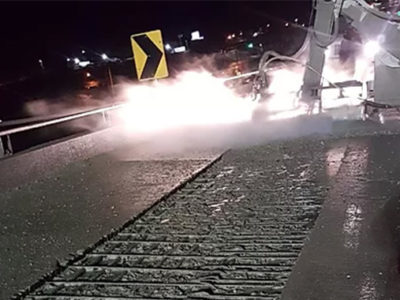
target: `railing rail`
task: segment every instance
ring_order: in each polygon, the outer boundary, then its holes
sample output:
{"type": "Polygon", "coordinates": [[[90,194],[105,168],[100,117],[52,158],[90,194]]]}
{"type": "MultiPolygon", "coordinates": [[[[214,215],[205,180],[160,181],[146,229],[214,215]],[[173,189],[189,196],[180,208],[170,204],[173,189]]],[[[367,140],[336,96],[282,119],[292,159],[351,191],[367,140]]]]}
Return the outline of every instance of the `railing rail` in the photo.
{"type": "MultiPolygon", "coordinates": [[[[106,107],[92,109],[87,111],[67,114],[67,115],[55,115],[48,117],[36,117],[0,122],[0,158],[14,153],[10,136],[16,134],[36,129],[50,126],[87,117],[98,114],[103,114],[103,118],[106,125],[108,125],[107,113],[121,108],[126,104],[114,104],[114,105],[106,107]]],[[[235,80],[258,74],[258,71],[256,71],[227,78],[221,78],[225,81],[235,80]]]]}
{"type": "Polygon", "coordinates": [[[25,119],[9,121],[4,122],[0,124],[0,158],[7,155],[13,154],[13,150],[11,142],[10,135],[50,126],[91,116],[98,114],[102,114],[105,122],[107,125],[107,118],[106,114],[111,111],[113,111],[121,108],[126,104],[116,104],[111,106],[100,108],[98,108],[82,112],[73,113],[68,115],[50,118],[45,120],[37,121],[33,119],[25,119]],[[16,125],[20,125],[20,126],[2,130],[1,127],[18,126],[16,125]]]}

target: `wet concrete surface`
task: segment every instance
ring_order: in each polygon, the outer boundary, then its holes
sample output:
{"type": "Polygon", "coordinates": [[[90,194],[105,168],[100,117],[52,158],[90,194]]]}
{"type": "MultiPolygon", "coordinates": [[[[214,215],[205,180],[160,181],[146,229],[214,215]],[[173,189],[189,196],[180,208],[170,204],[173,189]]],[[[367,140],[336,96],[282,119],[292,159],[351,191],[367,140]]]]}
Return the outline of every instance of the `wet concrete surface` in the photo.
{"type": "Polygon", "coordinates": [[[23,289],[35,282],[42,276],[55,268],[57,259],[61,261],[67,258],[69,254],[88,247],[113,229],[120,226],[150,206],[164,195],[221,154],[220,150],[172,153],[162,155],[149,151],[145,144],[136,144],[108,153],[101,154],[85,160],[79,160],[41,178],[32,178],[31,182],[20,185],[16,181],[13,187],[3,189],[0,195],[0,209],[2,213],[0,219],[0,299],[7,299],[19,289],[23,289]]]}
{"type": "Polygon", "coordinates": [[[400,299],[400,276],[399,272],[400,238],[400,163],[398,152],[400,140],[398,135],[383,135],[371,137],[354,138],[332,142],[327,150],[327,172],[330,177],[328,185],[330,190],[325,200],[322,211],[293,271],[283,294],[282,300],[297,299],[371,299],[400,299]]]}
{"type": "Polygon", "coordinates": [[[115,237],[96,248],[31,294],[27,299],[65,299],[69,297],[128,297],[174,299],[365,299],[399,299],[399,227],[400,163],[397,152],[400,142],[399,135],[389,129],[370,124],[359,127],[341,123],[328,137],[304,138],[235,150],[225,155],[222,160],[192,183],[158,205],[115,237]]]}
{"type": "Polygon", "coordinates": [[[147,212],[108,240],[102,243],[68,266],[31,293],[26,299],[135,299],[207,299],[226,300],[236,299],[257,300],[261,299],[268,300],[278,299],[326,196],[324,144],[321,140],[302,139],[229,151],[208,170],[147,212]]]}
{"type": "MultiPolygon", "coordinates": [[[[283,289],[283,299],[398,299],[397,276],[399,245],[397,220],[399,164],[396,157],[398,126],[389,123],[385,127],[359,121],[339,122],[315,120],[302,127],[296,120],[296,133],[291,132],[293,123],[280,132],[278,123],[263,131],[261,126],[242,127],[238,140],[237,130],[220,130],[216,136],[205,130],[195,145],[212,138],[212,146],[222,146],[220,137],[225,138],[223,144],[243,147],[252,142],[264,146],[249,146],[232,152],[191,185],[156,207],[133,225],[133,230],[122,235],[129,235],[131,254],[117,237],[115,254],[94,249],[93,256],[107,254],[99,260],[85,260],[71,270],[73,274],[86,274],[85,280],[78,280],[78,285],[64,282],[75,279],[69,272],[55,279],[63,283],[52,283],[33,293],[33,299],[70,299],[56,294],[60,286],[72,296],[89,297],[94,284],[89,281],[96,277],[93,268],[106,267],[107,280],[95,283],[112,287],[100,289],[100,297],[116,297],[121,293],[126,296],[137,292],[142,298],[151,297],[153,291],[159,298],[214,299],[278,299],[283,289]],[[276,138],[293,138],[311,129],[320,136],[267,144],[271,131],[276,138]],[[126,289],[118,280],[124,274],[109,272],[124,267],[135,267],[139,272],[128,270],[128,282],[133,284],[126,289]],[[250,273],[240,289],[230,289],[240,278],[238,265],[244,265],[250,273]],[[147,255],[146,250],[153,251],[154,260],[131,261],[132,256],[147,255]],[[167,253],[187,256],[174,260],[163,260],[167,253]],[[307,237],[324,202],[322,212],[311,235],[307,237]],[[174,266],[170,273],[158,270],[164,264],[174,266]],[[195,270],[191,273],[178,267],[189,264],[195,270]],[[301,235],[300,241],[293,239],[292,232],[301,235]],[[208,245],[217,244],[221,247],[201,247],[202,242],[208,245]],[[239,241],[229,244],[237,232],[239,241]],[[256,257],[247,257],[248,252],[257,253],[256,257]],[[86,285],[88,294],[79,294],[86,285]],[[278,262],[269,256],[280,255],[278,262]],[[276,239],[286,241],[277,246],[276,239]],[[271,246],[267,252],[263,243],[271,246]],[[148,272],[141,269],[157,268],[148,272]],[[296,262],[304,243],[304,249],[296,262]]],[[[55,176],[21,187],[10,190],[0,196],[6,213],[0,221],[2,239],[11,246],[0,250],[0,266],[30,266],[22,268],[6,268],[0,275],[8,285],[5,290],[6,299],[14,287],[24,288],[47,270],[54,270],[54,261],[80,248],[84,248],[147,207],[172,187],[171,178],[177,182],[218,155],[219,151],[165,154],[154,151],[158,147],[141,145],[142,149],[132,148],[101,155],[70,166],[55,176]],[[44,223],[36,222],[37,215],[44,223]]]]}

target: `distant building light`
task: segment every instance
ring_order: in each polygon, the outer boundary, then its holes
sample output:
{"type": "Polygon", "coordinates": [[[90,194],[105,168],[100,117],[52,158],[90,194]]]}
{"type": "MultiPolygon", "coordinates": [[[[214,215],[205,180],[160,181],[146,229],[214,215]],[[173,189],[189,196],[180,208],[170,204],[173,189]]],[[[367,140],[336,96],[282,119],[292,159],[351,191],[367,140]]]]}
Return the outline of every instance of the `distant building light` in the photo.
{"type": "Polygon", "coordinates": [[[77,64],[81,67],[85,67],[89,65],[90,64],[92,63],[89,61],[81,61],[77,64]]]}
{"type": "Polygon", "coordinates": [[[186,47],[185,46],[182,46],[174,48],[174,52],[177,53],[182,53],[186,51],[186,47]]]}
{"type": "Polygon", "coordinates": [[[108,58],[107,54],[103,53],[101,56],[102,59],[104,60],[108,60],[108,58]]]}
{"type": "Polygon", "coordinates": [[[200,36],[200,32],[199,31],[195,31],[191,33],[191,41],[199,40],[203,40],[205,38],[202,36],[200,36]]]}
{"type": "Polygon", "coordinates": [[[252,49],[254,47],[253,43],[248,43],[247,46],[248,49],[252,49]]]}
{"type": "Polygon", "coordinates": [[[79,64],[80,62],[79,58],[74,58],[74,62],[75,64],[79,64]]]}
{"type": "Polygon", "coordinates": [[[253,35],[253,37],[256,37],[260,34],[258,32],[254,32],[253,35]]]}
{"type": "Polygon", "coordinates": [[[66,61],[69,62],[72,60],[70,58],[66,58],[66,61]]]}
{"type": "Polygon", "coordinates": [[[298,18],[295,18],[294,21],[296,24],[298,22],[298,18]]]}
{"type": "Polygon", "coordinates": [[[87,72],[86,75],[86,77],[91,77],[91,73],[89,72],[87,72]]]}
{"type": "Polygon", "coordinates": [[[82,50],[81,53],[84,54],[85,54],[85,50],[82,50]]]}
{"type": "Polygon", "coordinates": [[[267,28],[268,28],[272,25],[269,24],[267,24],[267,28]]]}
{"type": "Polygon", "coordinates": [[[172,49],[171,45],[167,43],[166,45],[165,43],[165,48],[168,52],[169,51],[172,49]]]}
{"type": "Polygon", "coordinates": [[[285,23],[285,27],[288,27],[289,25],[289,23],[285,23]]]}

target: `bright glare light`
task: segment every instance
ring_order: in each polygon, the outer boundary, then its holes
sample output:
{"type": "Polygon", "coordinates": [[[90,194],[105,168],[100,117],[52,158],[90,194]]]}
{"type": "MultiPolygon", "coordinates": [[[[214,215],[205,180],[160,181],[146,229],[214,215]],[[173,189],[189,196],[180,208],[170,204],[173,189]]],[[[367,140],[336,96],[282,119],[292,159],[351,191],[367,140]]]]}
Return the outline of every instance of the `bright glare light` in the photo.
{"type": "Polygon", "coordinates": [[[103,60],[108,60],[108,58],[107,54],[103,53],[101,56],[103,60]]]}
{"type": "Polygon", "coordinates": [[[205,71],[188,71],[180,74],[176,80],[170,81],[161,81],[157,83],[152,83],[137,85],[126,85],[123,94],[127,100],[127,106],[120,111],[120,116],[127,129],[136,132],[146,132],[189,126],[224,124],[230,124],[240,122],[249,121],[256,103],[246,100],[235,95],[233,91],[224,85],[224,81],[205,71]]]}
{"type": "Polygon", "coordinates": [[[165,43],[165,49],[168,51],[172,49],[171,45],[167,43],[166,45],[165,43]]]}
{"type": "Polygon", "coordinates": [[[74,62],[75,64],[79,64],[80,62],[79,58],[74,58],[74,62]]]}
{"type": "Polygon", "coordinates": [[[369,58],[373,58],[381,49],[381,48],[378,42],[376,41],[368,41],[364,46],[363,51],[365,56],[369,58]]]}
{"type": "Polygon", "coordinates": [[[267,105],[270,112],[279,112],[290,111],[296,108],[296,92],[301,88],[302,82],[302,72],[299,70],[278,69],[269,73],[272,79],[268,91],[273,95],[268,101],[267,105]]]}

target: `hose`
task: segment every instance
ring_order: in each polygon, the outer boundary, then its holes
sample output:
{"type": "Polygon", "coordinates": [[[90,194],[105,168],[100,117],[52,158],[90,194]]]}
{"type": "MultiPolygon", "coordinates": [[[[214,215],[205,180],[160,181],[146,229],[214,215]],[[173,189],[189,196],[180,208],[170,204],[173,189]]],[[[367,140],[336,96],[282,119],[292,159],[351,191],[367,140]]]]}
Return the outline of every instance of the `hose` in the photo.
{"type": "Polygon", "coordinates": [[[332,86],[339,89],[342,93],[343,92],[343,88],[339,87],[338,85],[324,77],[321,73],[314,68],[298,59],[288,56],[282,55],[274,51],[269,51],[265,52],[260,62],[259,67],[259,74],[263,83],[264,88],[266,85],[266,81],[267,77],[266,72],[269,64],[274,61],[279,60],[284,60],[294,62],[303,66],[309,69],[316,74],[321,77],[322,80],[324,80],[332,86]],[[273,56],[273,57],[266,60],[266,57],[270,57],[268,56],[273,56]]]}
{"type": "Polygon", "coordinates": [[[373,15],[379,18],[384,20],[391,21],[399,23],[400,22],[400,18],[396,16],[389,16],[386,14],[380,11],[376,11],[376,9],[372,8],[369,4],[364,1],[366,0],[352,0],[354,1],[367,11],[373,15]]]}

